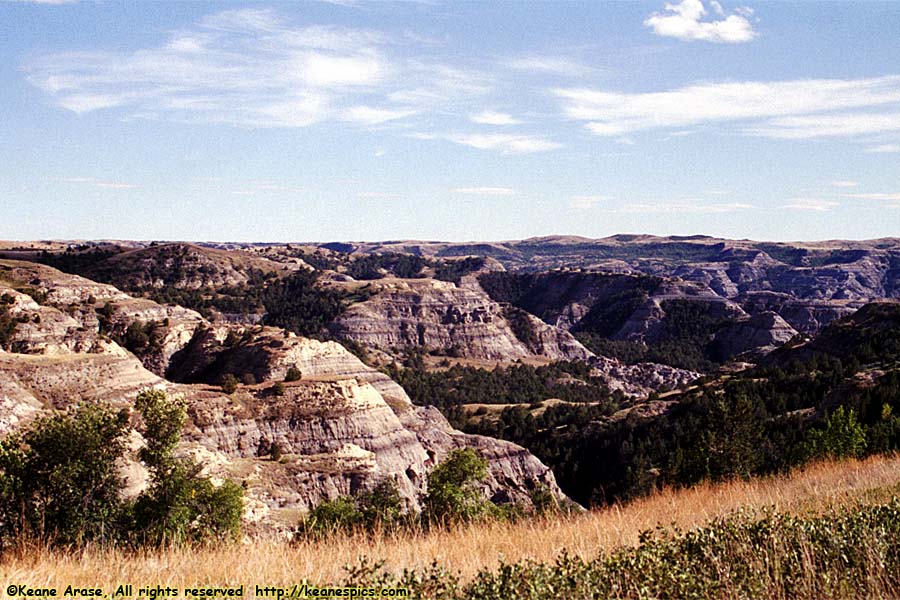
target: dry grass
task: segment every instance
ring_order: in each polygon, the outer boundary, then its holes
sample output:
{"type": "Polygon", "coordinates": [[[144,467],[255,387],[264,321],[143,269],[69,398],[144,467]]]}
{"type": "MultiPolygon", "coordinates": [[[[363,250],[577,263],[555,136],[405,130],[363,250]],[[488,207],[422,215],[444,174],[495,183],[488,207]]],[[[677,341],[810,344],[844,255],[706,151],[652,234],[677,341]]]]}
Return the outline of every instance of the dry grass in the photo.
{"type": "Polygon", "coordinates": [[[836,463],[819,463],[789,475],[698,486],[690,489],[665,491],[630,504],[563,518],[530,520],[517,523],[491,523],[443,531],[367,536],[338,536],[331,540],[290,545],[262,539],[245,544],[199,549],[188,548],[134,554],[98,549],[70,552],[58,552],[36,549],[12,553],[0,559],[0,581],[26,583],[31,586],[99,585],[108,590],[123,582],[180,586],[206,584],[285,584],[306,578],[318,582],[340,582],[345,574],[343,567],[362,556],[385,560],[390,570],[421,567],[434,561],[469,578],[481,569],[496,566],[499,560],[516,561],[528,558],[544,561],[555,559],[562,550],[587,558],[619,546],[635,544],[641,531],[674,524],[683,529],[702,525],[738,509],[759,510],[768,507],[791,513],[820,513],[861,500],[873,503],[888,499],[900,487],[900,456],[836,463]]]}

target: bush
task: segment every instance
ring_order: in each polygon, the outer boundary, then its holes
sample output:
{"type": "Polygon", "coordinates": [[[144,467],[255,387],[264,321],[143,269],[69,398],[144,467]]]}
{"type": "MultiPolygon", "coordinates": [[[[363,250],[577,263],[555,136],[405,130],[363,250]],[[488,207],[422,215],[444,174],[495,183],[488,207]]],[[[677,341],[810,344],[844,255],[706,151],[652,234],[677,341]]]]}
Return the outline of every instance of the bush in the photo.
{"type": "Polygon", "coordinates": [[[291,366],[287,371],[284,380],[286,382],[292,382],[301,380],[302,374],[300,370],[295,366],[291,366]]]}
{"type": "Polygon", "coordinates": [[[740,514],[714,521],[710,525],[685,532],[660,529],[642,533],[638,546],[625,546],[589,559],[562,554],[553,562],[525,561],[482,570],[468,582],[437,564],[396,575],[385,570],[382,563],[363,561],[349,570],[346,586],[408,587],[411,597],[461,600],[603,598],[897,598],[900,587],[900,500],[881,505],[848,507],[829,515],[800,517],[770,512],[757,519],[740,514]]]}
{"type": "Polygon", "coordinates": [[[284,453],[283,449],[280,443],[276,441],[272,443],[269,449],[269,455],[273,461],[279,461],[282,457],[284,453]]]}
{"type": "Polygon", "coordinates": [[[221,386],[224,393],[231,395],[236,391],[238,387],[238,380],[232,373],[227,373],[222,377],[222,381],[221,386]]]}
{"type": "Polygon", "coordinates": [[[425,518],[428,522],[439,523],[474,520],[490,514],[493,505],[482,497],[480,490],[476,486],[488,476],[488,462],[472,448],[455,450],[428,475],[428,493],[424,500],[425,518]]]}
{"type": "Polygon", "coordinates": [[[32,535],[51,543],[70,544],[95,540],[108,541],[115,538],[122,511],[119,493],[123,483],[119,477],[117,463],[124,454],[127,412],[115,412],[107,407],[85,406],[73,411],[39,419],[22,435],[12,435],[0,442],[0,546],[21,535],[32,535]]]}
{"type": "Polygon", "coordinates": [[[305,535],[322,535],[332,533],[341,530],[350,530],[360,525],[363,519],[362,514],[357,508],[353,498],[346,496],[341,496],[334,500],[325,501],[314,507],[300,524],[298,534],[305,535]]]}
{"type": "Polygon", "coordinates": [[[379,528],[392,527],[401,523],[401,500],[397,486],[392,480],[384,479],[371,490],[356,497],[342,496],[337,499],[323,502],[313,508],[299,526],[297,536],[317,536],[338,531],[351,531],[362,527],[370,531],[379,528]]]}
{"type": "Polygon", "coordinates": [[[193,461],[173,456],[186,416],[183,400],[169,400],[163,390],[147,390],[138,395],[135,406],[144,419],[146,446],[140,450],[140,458],[150,472],[150,487],[131,503],[121,500],[123,484],[118,469],[125,452],[125,441],[129,416],[127,410],[116,412],[107,407],[89,406],[37,420],[24,434],[9,436],[0,442],[0,548],[24,536],[33,536],[51,544],[81,544],[91,541],[106,543],[123,542],[130,545],[175,543],[237,537],[243,504],[241,487],[230,480],[217,487],[200,473],[201,467],[193,461]]]}
{"type": "Polygon", "coordinates": [[[401,518],[401,500],[396,483],[388,479],[383,479],[372,490],[361,495],[358,500],[358,504],[363,523],[369,530],[379,527],[389,527],[398,523],[401,518]]]}

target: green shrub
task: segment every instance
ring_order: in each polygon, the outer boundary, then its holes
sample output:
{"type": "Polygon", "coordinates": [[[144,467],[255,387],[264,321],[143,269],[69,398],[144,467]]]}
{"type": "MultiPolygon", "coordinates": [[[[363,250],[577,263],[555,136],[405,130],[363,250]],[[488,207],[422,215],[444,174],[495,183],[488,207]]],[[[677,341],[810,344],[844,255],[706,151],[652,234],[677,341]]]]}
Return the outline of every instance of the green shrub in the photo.
{"type": "Polygon", "coordinates": [[[18,325],[18,321],[10,316],[7,305],[13,301],[12,297],[8,295],[4,295],[0,300],[0,349],[4,349],[8,350],[16,329],[18,325]]]}
{"type": "Polygon", "coordinates": [[[402,503],[396,483],[388,479],[383,479],[371,490],[355,497],[341,496],[334,500],[324,501],[311,510],[298,527],[297,536],[318,536],[339,531],[351,531],[362,527],[370,531],[378,528],[388,528],[398,526],[402,521],[402,503]]]}
{"type": "Polygon", "coordinates": [[[298,535],[322,535],[342,530],[350,530],[362,524],[363,519],[362,513],[357,509],[354,499],[348,496],[341,496],[336,499],[323,502],[314,507],[300,524],[298,535]]]}
{"type": "Polygon", "coordinates": [[[221,386],[223,391],[227,394],[231,395],[237,390],[238,386],[238,379],[234,375],[230,373],[226,373],[222,378],[221,386]]]}
{"type": "Polygon", "coordinates": [[[301,380],[302,374],[300,370],[296,366],[288,367],[284,380],[286,382],[292,382],[301,380]]]}
{"type": "Polygon", "coordinates": [[[722,598],[897,598],[900,590],[900,502],[896,499],[885,505],[852,506],[825,516],[800,517],[768,512],[760,518],[737,514],[687,532],[659,529],[642,533],[638,546],[627,546],[589,559],[562,554],[553,562],[525,561],[482,570],[468,583],[435,563],[426,569],[408,570],[397,576],[384,570],[383,564],[364,560],[348,570],[347,586],[408,587],[411,597],[450,600],[503,600],[510,598],[529,600],[584,598],[687,599],[722,598]]]}
{"type": "Polygon", "coordinates": [[[402,503],[396,483],[388,479],[383,479],[373,489],[360,495],[357,502],[363,523],[369,530],[379,527],[390,527],[398,524],[401,520],[402,503]]]}
{"type": "Polygon", "coordinates": [[[72,411],[38,419],[23,435],[11,435],[0,443],[0,544],[21,535],[31,535],[52,543],[70,544],[95,540],[108,541],[115,538],[122,509],[119,493],[122,486],[117,464],[125,451],[125,435],[128,418],[127,411],[117,412],[105,407],[90,405],[72,411]]]}
{"type": "Polygon", "coordinates": [[[279,461],[283,457],[284,453],[282,446],[279,442],[275,441],[271,445],[269,449],[269,455],[273,461],[279,461]]]}
{"type": "Polygon", "coordinates": [[[444,523],[460,521],[470,521],[489,515],[493,505],[483,497],[477,485],[488,476],[488,462],[472,448],[453,450],[444,461],[435,467],[428,477],[428,491],[424,501],[424,516],[427,521],[435,523],[444,523]]]}

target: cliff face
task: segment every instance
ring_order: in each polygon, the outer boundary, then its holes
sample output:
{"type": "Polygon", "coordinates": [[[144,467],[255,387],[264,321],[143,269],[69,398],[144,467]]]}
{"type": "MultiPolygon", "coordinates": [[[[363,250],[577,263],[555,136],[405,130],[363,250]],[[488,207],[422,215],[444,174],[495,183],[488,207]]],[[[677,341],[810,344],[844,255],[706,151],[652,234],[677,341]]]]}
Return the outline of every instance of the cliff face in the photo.
{"type": "MultiPolygon", "coordinates": [[[[331,327],[335,334],[387,352],[416,347],[434,349],[446,354],[454,353],[471,358],[491,360],[512,360],[533,356],[534,352],[516,335],[504,317],[502,307],[483,293],[446,282],[425,279],[421,280],[399,280],[385,287],[370,300],[351,306],[331,327]]],[[[563,348],[548,339],[545,356],[555,359],[580,358],[588,355],[585,349],[563,348]]]]}
{"type": "MultiPolygon", "coordinates": [[[[0,289],[14,318],[22,318],[12,336],[12,352],[0,351],[0,436],[22,426],[45,410],[65,408],[82,400],[128,407],[142,388],[160,387],[187,400],[190,421],[184,432],[181,451],[196,457],[211,475],[235,477],[248,483],[248,519],[265,528],[282,528],[296,522],[298,513],[326,499],[370,488],[386,477],[396,482],[409,509],[419,509],[418,498],[425,490],[428,471],[456,447],[474,446],[491,462],[484,492],[495,499],[528,503],[532,492],[541,485],[563,499],[551,471],[526,450],[514,444],[455,431],[437,410],[413,406],[403,389],[384,374],[367,366],[337,343],[306,339],[275,328],[214,326],[192,312],[134,299],[111,287],[28,264],[0,262],[4,270],[0,289]],[[102,319],[122,324],[159,322],[161,344],[143,361],[99,332],[102,319]],[[230,397],[208,383],[222,372],[251,373],[260,383],[242,386],[230,397]],[[286,384],[281,396],[273,385],[293,366],[303,373],[302,380],[286,384]],[[261,447],[274,442],[285,454],[279,462],[257,456],[261,447]],[[185,383],[168,381],[144,367],[154,365],[185,383]],[[41,304],[19,289],[27,283],[41,304]]],[[[143,482],[140,466],[133,460],[126,468],[133,494],[143,482]]]]}

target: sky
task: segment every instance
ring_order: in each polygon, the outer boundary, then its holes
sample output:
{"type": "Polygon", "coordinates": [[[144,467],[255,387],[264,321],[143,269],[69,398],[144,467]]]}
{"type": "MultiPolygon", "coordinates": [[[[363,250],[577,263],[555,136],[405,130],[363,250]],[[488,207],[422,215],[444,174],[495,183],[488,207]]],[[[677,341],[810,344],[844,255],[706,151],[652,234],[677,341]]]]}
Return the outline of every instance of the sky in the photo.
{"type": "Polygon", "coordinates": [[[764,240],[865,239],[900,235],[900,2],[776,2],[692,0],[637,2],[473,2],[352,0],[268,2],[0,0],[0,239],[109,239],[288,242],[347,240],[506,240],[548,235],[600,237],[621,233],[715,236],[764,240]]]}

